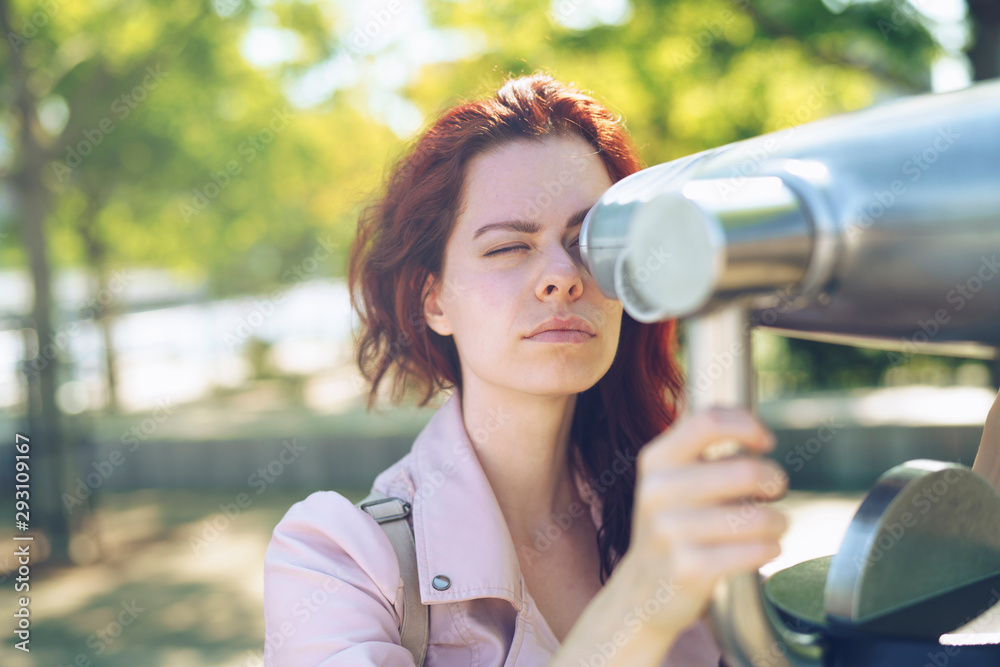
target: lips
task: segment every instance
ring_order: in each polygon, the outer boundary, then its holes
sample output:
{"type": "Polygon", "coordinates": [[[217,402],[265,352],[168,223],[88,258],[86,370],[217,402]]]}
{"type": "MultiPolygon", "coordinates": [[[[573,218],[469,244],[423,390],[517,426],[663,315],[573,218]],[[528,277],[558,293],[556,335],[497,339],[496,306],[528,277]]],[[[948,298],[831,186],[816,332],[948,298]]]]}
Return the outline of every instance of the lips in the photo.
{"type": "Polygon", "coordinates": [[[524,337],[529,338],[541,333],[548,331],[577,331],[585,333],[591,336],[596,336],[596,330],[585,320],[577,316],[561,317],[556,316],[545,321],[524,337]]]}

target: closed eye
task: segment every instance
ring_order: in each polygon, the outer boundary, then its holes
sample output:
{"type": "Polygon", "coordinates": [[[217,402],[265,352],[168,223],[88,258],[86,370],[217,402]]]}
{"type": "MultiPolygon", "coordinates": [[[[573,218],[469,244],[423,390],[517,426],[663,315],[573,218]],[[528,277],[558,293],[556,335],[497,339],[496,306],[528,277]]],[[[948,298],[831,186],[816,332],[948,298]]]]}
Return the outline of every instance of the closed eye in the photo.
{"type": "MultiPolygon", "coordinates": [[[[485,253],[485,256],[497,256],[504,255],[516,250],[527,249],[527,247],[522,245],[510,246],[493,250],[485,253]]],[[[579,245],[579,236],[571,243],[571,247],[579,245]]]]}
{"type": "Polygon", "coordinates": [[[511,251],[522,249],[526,249],[526,246],[512,246],[498,249],[487,252],[485,256],[493,256],[506,254],[511,251]]]}

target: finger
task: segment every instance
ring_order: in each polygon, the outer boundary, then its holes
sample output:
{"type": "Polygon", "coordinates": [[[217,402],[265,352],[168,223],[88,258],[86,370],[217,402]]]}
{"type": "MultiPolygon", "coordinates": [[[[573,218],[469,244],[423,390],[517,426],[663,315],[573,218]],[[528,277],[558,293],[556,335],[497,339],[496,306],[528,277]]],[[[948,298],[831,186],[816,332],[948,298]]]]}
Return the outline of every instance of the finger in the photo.
{"type": "Polygon", "coordinates": [[[675,543],[681,541],[692,546],[702,546],[751,541],[774,541],[779,539],[788,529],[788,520],[784,513],[772,507],[748,504],[741,506],[729,506],[706,508],[696,508],[667,514],[657,519],[657,529],[664,540],[675,543]]]}
{"type": "Polygon", "coordinates": [[[689,574],[707,580],[716,580],[744,573],[755,573],[764,565],[779,556],[781,552],[780,541],[773,539],[718,544],[709,544],[690,548],[683,551],[678,559],[679,576],[683,577],[689,574]]]}
{"type": "Polygon", "coordinates": [[[741,456],[736,458],[694,464],[681,467],[665,467],[661,470],[645,470],[639,480],[636,492],[637,502],[651,511],[661,508],[705,506],[737,501],[746,497],[772,500],[782,497],[788,489],[788,476],[778,463],[768,459],[741,456]]]}
{"type": "Polygon", "coordinates": [[[774,435],[763,423],[743,409],[727,408],[713,408],[692,413],[683,417],[643,447],[639,453],[639,471],[644,464],[656,467],[663,465],[680,465],[697,461],[709,446],[720,441],[735,440],[745,446],[748,451],[757,452],[772,451],[774,444],[774,435]]]}

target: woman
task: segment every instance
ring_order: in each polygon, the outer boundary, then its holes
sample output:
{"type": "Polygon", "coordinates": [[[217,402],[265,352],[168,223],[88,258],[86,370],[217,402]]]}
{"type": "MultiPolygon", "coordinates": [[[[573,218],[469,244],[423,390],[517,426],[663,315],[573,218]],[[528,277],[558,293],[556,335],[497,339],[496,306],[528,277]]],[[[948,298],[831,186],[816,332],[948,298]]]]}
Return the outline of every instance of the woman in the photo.
{"type": "MultiPolygon", "coordinates": [[[[675,323],[639,324],[603,294],[580,260],[578,239],[582,217],[612,183],[639,169],[640,160],[619,119],[593,99],[546,76],[509,80],[493,97],[460,105],[443,114],[395,169],[384,197],[361,217],[349,272],[352,299],[362,323],[357,362],[370,382],[369,409],[381,384],[391,379],[396,401],[418,387],[424,406],[441,390],[452,390],[405,457],[377,477],[373,489],[411,501],[421,596],[431,615],[426,665],[719,665],[720,653],[703,621],[711,589],[720,578],[754,570],[778,555],[785,517],[766,504],[737,529],[731,528],[732,505],[749,496],[772,499],[783,494],[787,478],[775,463],[755,456],[774,447],[771,432],[746,411],[718,409],[677,416],[682,382],[674,355],[675,323]],[[751,454],[713,463],[700,460],[703,449],[721,439],[738,439],[751,454]]],[[[399,567],[389,542],[376,522],[338,493],[321,491],[294,505],[275,529],[265,562],[266,654],[274,665],[413,665],[399,638],[399,567]]]]}

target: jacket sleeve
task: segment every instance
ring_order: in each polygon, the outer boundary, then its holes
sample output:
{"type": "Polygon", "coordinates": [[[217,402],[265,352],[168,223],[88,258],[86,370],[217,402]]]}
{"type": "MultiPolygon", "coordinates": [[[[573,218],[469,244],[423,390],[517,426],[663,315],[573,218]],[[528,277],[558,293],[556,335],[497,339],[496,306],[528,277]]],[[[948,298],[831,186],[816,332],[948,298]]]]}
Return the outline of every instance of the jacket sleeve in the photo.
{"type": "Polygon", "coordinates": [[[414,657],[402,646],[398,629],[399,615],[394,605],[401,582],[398,563],[390,541],[382,529],[370,516],[339,493],[324,491],[314,493],[291,507],[274,529],[264,560],[264,605],[265,627],[264,662],[266,667],[358,666],[414,667],[414,657]]]}

